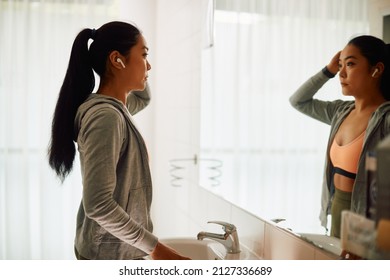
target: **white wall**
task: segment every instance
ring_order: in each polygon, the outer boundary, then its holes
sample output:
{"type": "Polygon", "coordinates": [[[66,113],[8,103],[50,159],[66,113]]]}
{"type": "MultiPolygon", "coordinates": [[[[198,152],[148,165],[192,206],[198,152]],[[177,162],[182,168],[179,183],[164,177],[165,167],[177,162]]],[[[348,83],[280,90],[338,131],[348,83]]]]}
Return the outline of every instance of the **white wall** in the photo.
{"type": "MultiPolygon", "coordinates": [[[[185,176],[186,180],[182,188],[175,188],[170,185],[169,160],[176,158],[188,158],[196,154],[199,148],[199,109],[200,87],[200,46],[202,11],[207,0],[147,0],[143,1],[131,0],[120,0],[121,19],[135,23],[142,31],[148,43],[149,51],[149,60],[152,68],[149,74],[149,82],[152,93],[152,103],[144,110],[135,116],[137,126],[143,134],[150,154],[154,186],[153,210],[153,218],[155,225],[155,233],[160,236],[187,235],[196,235],[198,228],[196,225],[194,231],[189,230],[189,198],[190,190],[198,189],[196,169],[193,165],[185,176]]],[[[197,204],[197,199],[191,199],[192,203],[197,204]]],[[[196,205],[191,208],[198,211],[196,205]]]]}
{"type": "Polygon", "coordinates": [[[179,158],[191,158],[199,149],[199,111],[200,89],[200,53],[202,6],[207,1],[179,0],[157,0],[156,48],[156,60],[154,69],[155,81],[154,99],[155,109],[154,152],[151,156],[153,160],[153,168],[155,196],[153,202],[153,211],[156,233],[161,236],[188,234],[196,235],[198,228],[191,231],[189,212],[197,212],[198,200],[192,193],[197,188],[197,179],[196,168],[189,162],[183,162],[184,166],[190,167],[184,175],[187,180],[183,182],[183,186],[179,188],[172,187],[170,183],[171,178],[169,172],[170,168],[169,160],[179,158]]]}
{"type": "Polygon", "coordinates": [[[368,14],[370,25],[370,34],[376,36],[380,38],[382,38],[383,34],[383,16],[389,15],[390,13],[390,1],[388,0],[369,0],[368,5],[368,14]]]}
{"type": "MultiPolygon", "coordinates": [[[[156,72],[154,69],[156,54],[156,30],[157,0],[145,0],[141,1],[137,0],[120,0],[119,4],[120,16],[119,20],[122,20],[133,23],[139,27],[145,38],[149,48],[149,61],[152,67],[148,80],[151,88],[155,90],[155,82],[156,72]]],[[[155,107],[156,103],[154,99],[149,106],[138,114],[133,117],[136,120],[138,129],[141,131],[150,152],[153,152],[154,117],[155,107]]]]}

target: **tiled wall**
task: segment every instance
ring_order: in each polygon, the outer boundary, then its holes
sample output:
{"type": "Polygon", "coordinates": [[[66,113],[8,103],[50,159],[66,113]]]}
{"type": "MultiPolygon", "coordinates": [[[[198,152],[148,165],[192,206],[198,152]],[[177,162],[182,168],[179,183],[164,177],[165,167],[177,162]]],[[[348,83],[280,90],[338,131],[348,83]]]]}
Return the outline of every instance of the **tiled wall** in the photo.
{"type": "Polygon", "coordinates": [[[289,233],[271,225],[198,186],[196,165],[189,160],[199,151],[200,87],[200,53],[202,37],[201,29],[204,23],[207,0],[156,0],[155,32],[153,62],[151,74],[152,79],[154,128],[152,138],[147,139],[152,145],[151,149],[152,170],[154,183],[153,216],[155,227],[154,233],[160,237],[196,236],[198,232],[203,230],[221,232],[221,226],[207,224],[207,221],[218,220],[229,222],[237,226],[240,242],[251,250],[261,258],[270,259],[278,259],[301,258],[308,259],[323,258],[327,259],[332,257],[295,237],[289,233]],[[185,159],[181,162],[175,162],[186,168],[175,175],[181,175],[186,179],[175,183],[180,183],[181,187],[175,187],[171,185],[170,161],[174,159],[185,159]]]}
{"type": "MultiPolygon", "coordinates": [[[[157,6],[156,27],[156,49],[154,66],[153,70],[154,80],[153,100],[155,108],[154,152],[151,156],[153,164],[152,169],[154,185],[153,213],[155,224],[155,232],[160,236],[195,235],[201,228],[196,219],[201,220],[205,224],[207,220],[203,215],[207,211],[206,206],[208,194],[197,187],[197,168],[191,161],[187,160],[176,163],[187,168],[175,174],[182,176],[186,179],[178,182],[182,187],[175,187],[171,186],[170,160],[179,159],[190,159],[197,153],[199,146],[199,112],[200,90],[200,50],[202,7],[206,1],[180,0],[159,0],[155,2],[157,6]]],[[[221,218],[226,219],[229,215],[221,218]]]]}

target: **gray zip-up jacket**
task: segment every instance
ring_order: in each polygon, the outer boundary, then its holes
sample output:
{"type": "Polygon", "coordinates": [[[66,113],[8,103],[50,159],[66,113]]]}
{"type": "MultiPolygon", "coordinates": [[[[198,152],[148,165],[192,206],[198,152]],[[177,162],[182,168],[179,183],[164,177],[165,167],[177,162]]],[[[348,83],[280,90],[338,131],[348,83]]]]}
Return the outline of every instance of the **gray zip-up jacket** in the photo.
{"type": "Polygon", "coordinates": [[[151,233],[153,228],[150,216],[150,209],[152,198],[152,184],[147,151],[143,138],[132,122],[131,116],[144,108],[150,101],[148,86],[145,91],[131,93],[127,98],[127,108],[117,99],[92,93],[79,108],[75,120],[75,132],[80,158],[83,186],[82,200],[78,211],[75,243],[75,247],[79,254],[88,259],[132,259],[144,257],[152,252],[159,240],[151,233]]]}
{"type": "MultiPolygon", "coordinates": [[[[331,144],[338,129],[343,121],[354,108],[354,101],[345,101],[341,100],[329,101],[323,101],[312,98],[316,93],[330,78],[320,71],[300,86],[296,92],[291,96],[289,100],[292,106],[299,111],[313,118],[331,126],[330,134],[327,147],[325,166],[322,190],[321,206],[320,217],[321,225],[327,227],[327,217],[330,212],[332,198],[330,194],[334,192],[330,189],[331,175],[331,167],[329,153],[331,144]]],[[[365,154],[370,151],[375,151],[377,145],[386,135],[390,133],[390,102],[384,102],[372,115],[367,126],[362,152],[359,161],[358,169],[352,193],[351,210],[352,211],[362,215],[366,215],[367,199],[367,187],[365,165],[365,154]]]]}

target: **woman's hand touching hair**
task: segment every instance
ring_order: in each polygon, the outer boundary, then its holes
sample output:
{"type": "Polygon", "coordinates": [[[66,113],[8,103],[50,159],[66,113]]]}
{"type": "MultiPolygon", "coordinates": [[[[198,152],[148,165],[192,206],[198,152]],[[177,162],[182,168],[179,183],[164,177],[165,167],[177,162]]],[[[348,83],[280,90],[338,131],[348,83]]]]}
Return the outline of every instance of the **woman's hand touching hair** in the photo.
{"type": "Polygon", "coordinates": [[[338,73],[339,69],[339,59],[341,51],[340,51],[336,53],[327,66],[328,71],[335,75],[338,73]]]}

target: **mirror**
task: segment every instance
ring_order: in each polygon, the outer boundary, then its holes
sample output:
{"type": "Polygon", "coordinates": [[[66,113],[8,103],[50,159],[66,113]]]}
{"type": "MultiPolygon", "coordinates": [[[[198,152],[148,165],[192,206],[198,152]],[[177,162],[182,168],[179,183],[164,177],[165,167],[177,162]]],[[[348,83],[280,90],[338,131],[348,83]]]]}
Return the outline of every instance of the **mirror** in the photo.
{"type": "MultiPolygon", "coordinates": [[[[275,221],[297,233],[307,233],[326,234],[325,229],[320,226],[319,218],[322,178],[329,127],[294,110],[290,105],[288,99],[301,84],[324,67],[338,50],[342,49],[350,38],[359,33],[368,33],[366,2],[350,0],[341,2],[323,1],[314,3],[309,0],[297,1],[215,0],[209,25],[213,27],[209,42],[202,54],[201,135],[201,146],[200,157],[216,161],[200,163],[200,185],[261,218],[275,221]]],[[[327,100],[343,99],[337,77],[327,83],[315,97],[327,100]]]]}

